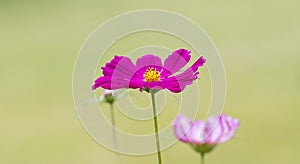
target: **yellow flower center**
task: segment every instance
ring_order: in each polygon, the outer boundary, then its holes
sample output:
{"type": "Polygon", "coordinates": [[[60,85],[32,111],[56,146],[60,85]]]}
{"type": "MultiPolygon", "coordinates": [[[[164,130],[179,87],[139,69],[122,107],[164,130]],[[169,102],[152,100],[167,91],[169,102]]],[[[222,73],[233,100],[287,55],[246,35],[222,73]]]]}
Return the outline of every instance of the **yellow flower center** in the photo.
{"type": "Polygon", "coordinates": [[[147,82],[160,81],[160,72],[158,72],[155,68],[151,67],[149,67],[145,72],[143,76],[145,81],[147,82]]]}

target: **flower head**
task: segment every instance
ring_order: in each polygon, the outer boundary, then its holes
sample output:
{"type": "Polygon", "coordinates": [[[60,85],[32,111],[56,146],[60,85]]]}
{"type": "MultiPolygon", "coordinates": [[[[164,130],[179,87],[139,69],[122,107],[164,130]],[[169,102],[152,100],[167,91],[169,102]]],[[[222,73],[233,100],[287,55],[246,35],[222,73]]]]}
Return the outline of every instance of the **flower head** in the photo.
{"type": "Polygon", "coordinates": [[[193,122],[186,117],[182,115],[178,115],[173,125],[175,135],[180,141],[191,144],[194,149],[199,152],[208,152],[212,150],[216,145],[227,141],[233,137],[237,128],[238,128],[239,124],[238,120],[224,114],[218,117],[210,116],[206,122],[199,120],[193,122]]]}
{"type": "Polygon", "coordinates": [[[109,62],[103,67],[101,67],[103,74],[104,75],[96,79],[92,88],[96,89],[99,87],[112,90],[123,88],[128,88],[137,89],[137,88],[141,90],[146,89],[154,89],[156,90],[167,89],[170,91],[175,93],[180,92],[188,85],[192,84],[193,81],[197,79],[198,71],[198,67],[203,66],[206,60],[202,57],[198,58],[198,60],[191,66],[181,73],[175,74],[188,63],[191,57],[189,51],[185,49],[178,49],[168,56],[163,65],[161,59],[157,56],[150,54],[145,55],[141,57],[137,60],[135,65],[128,57],[122,56],[116,56],[109,62]]]}
{"type": "Polygon", "coordinates": [[[125,95],[126,94],[124,90],[120,89],[115,90],[111,90],[105,89],[101,95],[100,94],[99,100],[100,102],[105,101],[109,103],[113,103],[115,100],[119,99],[125,95]]]}

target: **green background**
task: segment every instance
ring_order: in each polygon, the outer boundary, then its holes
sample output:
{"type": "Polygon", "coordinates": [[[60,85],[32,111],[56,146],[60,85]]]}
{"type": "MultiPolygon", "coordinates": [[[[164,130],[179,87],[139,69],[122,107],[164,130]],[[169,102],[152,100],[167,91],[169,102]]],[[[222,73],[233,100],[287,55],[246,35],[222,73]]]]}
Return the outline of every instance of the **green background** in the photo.
{"type": "MultiPolygon", "coordinates": [[[[102,147],[91,138],[82,127],[75,111],[72,96],[72,73],[75,60],[81,46],[91,31],[105,21],[115,16],[132,10],[152,8],[170,10],[186,16],[198,23],[210,36],[218,48],[225,66],[227,81],[227,96],[224,112],[240,120],[241,125],[234,139],[217,147],[214,151],[207,156],[206,164],[231,163],[242,164],[289,163],[300,163],[298,155],[300,144],[299,140],[300,134],[299,110],[300,104],[300,48],[300,2],[296,0],[274,1],[269,0],[189,1],[170,0],[166,1],[75,1],[68,0],[34,1],[0,0],[0,73],[1,77],[0,94],[0,131],[0,164],[18,164],[87,163],[91,164],[108,163],[116,163],[115,154],[102,147]]],[[[183,143],[179,143],[163,152],[164,164],[183,163],[199,163],[199,155],[183,143]]],[[[121,155],[123,163],[156,163],[156,156],[129,156],[121,155]]],[[[131,127],[125,119],[121,119],[124,129],[129,131],[134,130],[142,133],[152,131],[150,121],[147,130],[142,129],[138,124],[131,127]]],[[[209,83],[206,68],[203,68],[203,83],[202,87],[209,83]]],[[[141,40],[146,40],[154,36],[145,33],[141,40]]],[[[163,123],[172,121],[162,115],[160,119],[163,123]]],[[[209,96],[203,96],[204,104],[209,104],[209,96]]],[[[173,49],[180,44],[168,42],[173,49]]],[[[126,49],[134,41],[134,37],[130,43],[122,45],[126,49]]],[[[117,53],[122,48],[111,52],[117,53]]],[[[200,112],[199,117],[203,117],[200,112]]]]}

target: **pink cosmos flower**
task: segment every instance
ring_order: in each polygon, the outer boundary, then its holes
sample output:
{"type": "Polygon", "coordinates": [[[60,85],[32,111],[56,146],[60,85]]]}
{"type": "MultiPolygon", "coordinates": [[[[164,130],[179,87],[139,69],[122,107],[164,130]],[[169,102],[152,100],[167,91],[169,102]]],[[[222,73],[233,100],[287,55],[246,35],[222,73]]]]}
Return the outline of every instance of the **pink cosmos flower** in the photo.
{"type": "Polygon", "coordinates": [[[157,56],[150,54],[145,55],[139,58],[136,62],[134,65],[130,58],[123,56],[116,56],[109,62],[103,67],[101,67],[103,74],[104,75],[96,79],[91,89],[96,89],[99,87],[112,90],[123,88],[128,88],[137,89],[137,88],[141,90],[146,89],[157,89],[155,90],[167,89],[172,92],[176,93],[180,92],[188,85],[192,84],[193,81],[197,79],[197,75],[199,74],[198,69],[201,65],[202,67],[206,61],[202,56],[191,66],[181,73],[175,74],[188,63],[191,57],[189,51],[185,49],[179,49],[170,54],[166,59],[163,64],[160,58],[157,56]]]}
{"type": "Polygon", "coordinates": [[[182,115],[178,115],[173,125],[175,135],[180,141],[191,144],[193,148],[200,152],[207,152],[213,149],[216,145],[227,141],[233,137],[237,128],[239,127],[239,120],[223,114],[218,117],[210,116],[206,122],[199,120],[193,122],[186,117],[182,115]]]}

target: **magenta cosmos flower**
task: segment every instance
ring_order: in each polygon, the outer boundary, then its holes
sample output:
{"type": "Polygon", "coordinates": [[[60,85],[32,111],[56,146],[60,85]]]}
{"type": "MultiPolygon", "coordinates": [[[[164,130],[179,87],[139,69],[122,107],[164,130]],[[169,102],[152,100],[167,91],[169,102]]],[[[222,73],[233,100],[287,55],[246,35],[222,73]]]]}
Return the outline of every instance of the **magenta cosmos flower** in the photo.
{"type": "Polygon", "coordinates": [[[198,68],[204,64],[206,60],[202,57],[198,58],[195,63],[194,63],[184,71],[180,73],[175,74],[188,63],[191,57],[189,51],[185,49],[178,49],[166,58],[163,64],[161,59],[157,56],[150,54],[145,55],[139,58],[136,62],[134,65],[130,58],[123,56],[116,56],[109,62],[103,67],[101,67],[103,74],[104,75],[96,79],[92,88],[96,89],[99,87],[112,90],[123,88],[128,88],[137,89],[137,88],[141,90],[146,89],[154,89],[156,90],[167,89],[172,92],[177,93],[182,91],[186,86],[191,84],[197,77],[198,73],[198,68]]]}
{"type": "Polygon", "coordinates": [[[233,137],[237,128],[239,127],[239,120],[223,114],[218,117],[210,116],[206,122],[199,120],[193,122],[186,117],[182,115],[178,115],[173,125],[175,135],[180,141],[191,144],[194,149],[199,152],[208,152],[212,150],[216,145],[227,141],[233,137]]]}

